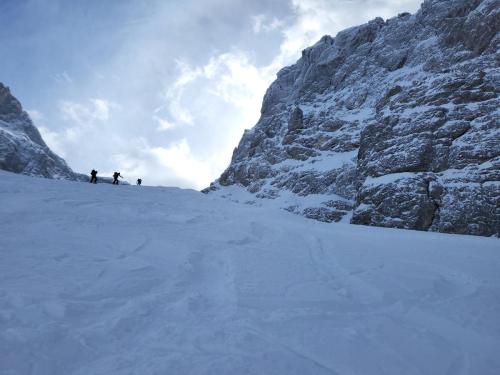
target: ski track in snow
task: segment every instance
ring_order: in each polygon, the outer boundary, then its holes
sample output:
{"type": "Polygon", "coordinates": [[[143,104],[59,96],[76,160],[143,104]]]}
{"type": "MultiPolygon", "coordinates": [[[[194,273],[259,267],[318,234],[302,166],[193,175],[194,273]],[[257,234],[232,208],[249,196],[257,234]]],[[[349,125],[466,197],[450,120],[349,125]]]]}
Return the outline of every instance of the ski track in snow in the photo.
{"type": "Polygon", "coordinates": [[[500,317],[500,241],[494,238],[450,235],[317,222],[276,209],[237,204],[189,190],[127,186],[98,185],[30,178],[0,171],[0,374],[302,374],[500,374],[500,317]]]}

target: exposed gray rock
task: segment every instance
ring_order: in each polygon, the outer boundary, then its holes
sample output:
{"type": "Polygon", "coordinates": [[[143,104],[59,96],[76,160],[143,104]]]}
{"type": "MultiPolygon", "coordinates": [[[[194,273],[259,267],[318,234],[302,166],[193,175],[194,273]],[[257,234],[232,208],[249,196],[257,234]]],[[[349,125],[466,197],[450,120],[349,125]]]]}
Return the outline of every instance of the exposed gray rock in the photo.
{"type": "Polygon", "coordinates": [[[484,235],[498,235],[500,231],[500,150],[499,101],[500,79],[499,58],[500,0],[426,0],[415,15],[405,13],[386,21],[378,18],[366,24],[340,32],[335,38],[326,35],[315,45],[305,50],[295,65],[282,69],[264,97],[260,120],[252,130],[246,131],[234,153],[230,166],[208,191],[235,197],[238,185],[264,204],[271,199],[290,211],[324,221],[349,220],[353,223],[423,230],[484,235]]]}
{"type": "MultiPolygon", "coordinates": [[[[43,140],[38,130],[34,125],[29,116],[22,108],[21,104],[11,93],[8,87],[0,83],[0,168],[7,171],[37,177],[88,182],[90,178],[88,175],[73,172],[63,159],[50,150],[43,140]]],[[[113,179],[109,177],[98,176],[98,182],[103,183],[111,183],[113,179]]],[[[120,181],[121,184],[130,184],[126,181],[120,181]]]]}
{"type": "Polygon", "coordinates": [[[423,230],[428,230],[432,225],[439,207],[429,193],[429,181],[425,174],[404,173],[384,176],[377,179],[367,179],[360,189],[357,198],[360,203],[357,207],[355,213],[355,219],[357,224],[373,225],[400,228],[423,230]]]}
{"type": "Polygon", "coordinates": [[[47,178],[88,181],[88,177],[73,172],[68,166],[64,160],[52,152],[46,145],[37,129],[33,124],[27,113],[23,110],[21,104],[10,92],[9,88],[0,83],[0,169],[16,173],[47,178]]]}

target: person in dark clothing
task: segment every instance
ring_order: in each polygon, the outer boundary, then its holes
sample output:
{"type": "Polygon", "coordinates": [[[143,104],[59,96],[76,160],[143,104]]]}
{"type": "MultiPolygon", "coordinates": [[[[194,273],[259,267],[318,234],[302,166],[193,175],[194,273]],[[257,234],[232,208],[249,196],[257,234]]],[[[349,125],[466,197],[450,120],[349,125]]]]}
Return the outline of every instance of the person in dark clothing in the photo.
{"type": "Polygon", "coordinates": [[[91,174],[90,184],[91,183],[92,183],[96,184],[97,182],[97,173],[98,173],[97,171],[93,169],[90,174],[91,174]]]}
{"type": "Polygon", "coordinates": [[[112,184],[116,184],[117,186],[119,183],[118,177],[122,178],[121,174],[119,173],[121,172],[114,172],[113,175],[114,180],[113,180],[112,184]]]}
{"type": "Polygon", "coordinates": [[[137,184],[139,187],[142,183],[142,179],[138,178],[140,179],[137,179],[137,184]]]}

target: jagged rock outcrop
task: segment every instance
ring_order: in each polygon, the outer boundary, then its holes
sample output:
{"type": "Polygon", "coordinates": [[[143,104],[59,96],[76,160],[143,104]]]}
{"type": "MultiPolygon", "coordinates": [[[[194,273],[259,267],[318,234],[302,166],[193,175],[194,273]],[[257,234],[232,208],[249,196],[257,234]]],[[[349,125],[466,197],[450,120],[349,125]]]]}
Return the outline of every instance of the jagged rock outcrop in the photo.
{"type": "Polygon", "coordinates": [[[500,84],[499,51],[500,0],[426,0],[415,15],[405,13],[386,21],[378,18],[366,24],[340,32],[334,39],[326,35],[315,45],[303,51],[302,56],[295,65],[282,69],[264,97],[260,120],[254,128],[246,132],[234,152],[230,166],[207,191],[263,205],[266,200],[291,211],[324,221],[350,220],[350,223],[445,232],[498,236],[500,229],[500,155],[499,96],[500,84]],[[252,195],[236,198],[244,193],[237,185],[252,195]]]}
{"type": "Polygon", "coordinates": [[[37,129],[33,124],[29,116],[22,108],[21,104],[10,92],[9,88],[0,83],[0,169],[16,173],[34,176],[58,179],[81,180],[89,180],[84,176],[73,172],[68,166],[64,160],[53,153],[46,145],[37,129]]]}

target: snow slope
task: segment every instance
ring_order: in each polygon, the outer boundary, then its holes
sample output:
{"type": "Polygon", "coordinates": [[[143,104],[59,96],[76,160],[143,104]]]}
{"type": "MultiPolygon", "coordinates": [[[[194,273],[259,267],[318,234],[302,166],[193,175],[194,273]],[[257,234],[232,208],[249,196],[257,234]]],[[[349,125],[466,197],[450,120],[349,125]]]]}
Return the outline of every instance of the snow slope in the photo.
{"type": "Polygon", "coordinates": [[[304,218],[275,208],[243,205],[189,190],[129,186],[95,185],[35,178],[0,172],[0,375],[11,374],[288,374],[500,374],[500,243],[498,239],[324,223],[304,218]]]}

